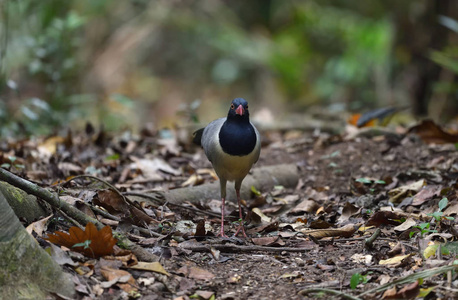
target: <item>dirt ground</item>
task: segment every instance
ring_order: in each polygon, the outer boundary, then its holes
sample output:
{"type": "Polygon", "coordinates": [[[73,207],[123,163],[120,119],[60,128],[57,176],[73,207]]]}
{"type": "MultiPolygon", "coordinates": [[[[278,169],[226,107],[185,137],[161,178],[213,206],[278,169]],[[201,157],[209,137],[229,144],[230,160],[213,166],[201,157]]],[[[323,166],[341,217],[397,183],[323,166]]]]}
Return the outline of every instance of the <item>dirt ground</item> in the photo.
{"type": "MultiPolygon", "coordinates": [[[[446,246],[457,238],[458,152],[454,144],[429,144],[414,134],[376,134],[370,137],[359,136],[346,140],[344,135],[320,134],[316,136],[299,131],[263,132],[263,150],[255,168],[292,163],[298,170],[298,185],[291,187],[274,186],[271,190],[260,190],[258,195],[246,200],[248,240],[241,236],[228,238],[214,237],[219,229],[219,199],[203,199],[202,207],[184,202],[184,208],[171,205],[143,205],[143,210],[156,221],[145,225],[146,232],[127,226],[130,239],[157,257],[168,274],[131,269],[117,260],[111,261],[105,258],[91,259],[66,253],[80,264],[80,268],[64,265],[64,269],[74,276],[77,288],[76,299],[291,299],[357,297],[368,299],[379,298],[389,289],[394,298],[384,295],[385,299],[407,299],[422,292],[425,299],[452,299],[458,288],[457,273],[424,277],[422,282],[412,280],[378,291],[363,293],[371,289],[418,272],[451,264],[456,258],[452,249],[448,254],[437,251],[426,259],[424,250],[432,243],[446,246]],[[120,281],[104,285],[108,280],[100,270],[107,265],[114,269],[127,270],[135,280],[126,289],[120,281]],[[177,225],[184,221],[192,228],[202,220],[209,226],[203,238],[192,229],[187,233],[177,225]],[[439,201],[447,197],[447,205],[438,221],[426,214],[439,211],[439,201]],[[421,223],[428,223],[431,231],[419,232],[421,223]],[[305,291],[312,288],[336,291],[345,295],[334,295],[325,290],[305,291]],[[372,244],[365,242],[371,235],[375,238],[372,244]],[[201,212],[197,213],[185,207],[191,207],[201,212]]],[[[33,145],[21,143],[2,144],[2,152],[13,155],[26,165],[26,170],[17,173],[31,180],[40,175],[41,185],[48,186],[71,175],[93,174],[113,184],[121,191],[143,192],[164,188],[179,188],[194,174],[203,174],[192,184],[205,184],[216,180],[207,170],[211,166],[200,149],[179,142],[176,138],[162,139],[160,133],[144,133],[139,137],[126,135],[110,138],[92,134],[88,129],[84,135],[62,138],[54,152],[33,159],[28,155],[46,144],[46,140],[33,145]],[[165,165],[155,169],[159,178],[153,179],[145,166],[140,165],[139,158],[151,160],[160,157],[165,165]]],[[[95,205],[94,195],[99,189],[87,186],[75,194],[74,186],[66,192],[91,205],[95,205]]],[[[71,225],[56,212],[43,237],[56,230],[67,231],[71,225]]],[[[238,223],[226,222],[227,235],[235,233],[238,223]]],[[[103,220],[115,230],[119,230],[125,222],[103,220]]],[[[231,198],[226,213],[237,213],[236,203],[231,198]]],[[[45,249],[49,244],[35,234],[45,249]]]]}

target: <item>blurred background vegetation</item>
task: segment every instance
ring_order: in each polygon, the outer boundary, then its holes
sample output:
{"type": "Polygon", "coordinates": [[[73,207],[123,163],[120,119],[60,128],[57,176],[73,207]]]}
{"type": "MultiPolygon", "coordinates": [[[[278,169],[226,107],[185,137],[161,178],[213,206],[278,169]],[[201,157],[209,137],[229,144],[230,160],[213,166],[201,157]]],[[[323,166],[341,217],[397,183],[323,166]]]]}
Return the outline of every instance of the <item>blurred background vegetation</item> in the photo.
{"type": "Polygon", "coordinates": [[[455,117],[458,111],[458,0],[379,0],[369,1],[313,0],[306,1],[282,0],[225,1],[207,0],[118,1],[98,0],[0,0],[0,135],[9,136],[52,133],[57,128],[78,128],[88,121],[112,130],[127,128],[138,129],[148,122],[160,127],[196,119],[205,122],[225,114],[230,100],[236,97],[245,97],[256,111],[265,107],[276,116],[285,115],[290,111],[305,112],[312,106],[318,106],[326,110],[361,111],[390,105],[411,107],[414,114],[442,121],[455,117]]]}

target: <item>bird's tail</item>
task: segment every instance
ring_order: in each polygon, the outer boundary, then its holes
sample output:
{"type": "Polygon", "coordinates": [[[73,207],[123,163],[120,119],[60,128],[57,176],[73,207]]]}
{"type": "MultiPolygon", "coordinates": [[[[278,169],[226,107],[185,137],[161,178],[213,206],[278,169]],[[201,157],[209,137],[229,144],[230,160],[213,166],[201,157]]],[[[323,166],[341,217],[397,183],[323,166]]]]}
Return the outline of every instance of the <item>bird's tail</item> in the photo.
{"type": "Polygon", "coordinates": [[[192,134],[192,142],[197,145],[199,146],[203,146],[201,144],[202,135],[203,135],[204,128],[200,128],[202,129],[199,129],[192,134]]]}

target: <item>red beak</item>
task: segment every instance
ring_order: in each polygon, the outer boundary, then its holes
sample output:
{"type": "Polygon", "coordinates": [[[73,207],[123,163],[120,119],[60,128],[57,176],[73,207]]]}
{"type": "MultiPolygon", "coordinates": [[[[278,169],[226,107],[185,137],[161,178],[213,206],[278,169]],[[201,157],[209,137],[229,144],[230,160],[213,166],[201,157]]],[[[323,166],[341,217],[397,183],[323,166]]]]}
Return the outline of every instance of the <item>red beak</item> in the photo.
{"type": "Polygon", "coordinates": [[[236,113],[237,114],[241,116],[243,115],[245,111],[242,105],[239,105],[235,111],[236,113]]]}

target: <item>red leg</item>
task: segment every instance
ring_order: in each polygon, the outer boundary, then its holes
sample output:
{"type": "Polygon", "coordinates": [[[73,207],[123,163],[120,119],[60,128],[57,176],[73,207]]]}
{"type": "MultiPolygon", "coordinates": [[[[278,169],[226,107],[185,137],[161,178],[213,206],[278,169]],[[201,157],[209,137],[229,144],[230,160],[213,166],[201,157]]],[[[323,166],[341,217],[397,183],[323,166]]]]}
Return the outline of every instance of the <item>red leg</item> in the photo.
{"type": "Polygon", "coordinates": [[[244,237],[247,238],[248,238],[246,234],[244,229],[244,225],[243,222],[244,222],[242,212],[241,203],[240,190],[238,189],[236,189],[237,199],[239,208],[239,212],[240,224],[234,236],[237,236],[240,231],[242,231],[244,237]]]}
{"type": "Polygon", "coordinates": [[[223,237],[228,237],[224,232],[224,221],[225,205],[225,198],[222,198],[221,213],[221,226],[220,233],[217,235],[223,237]]]}

